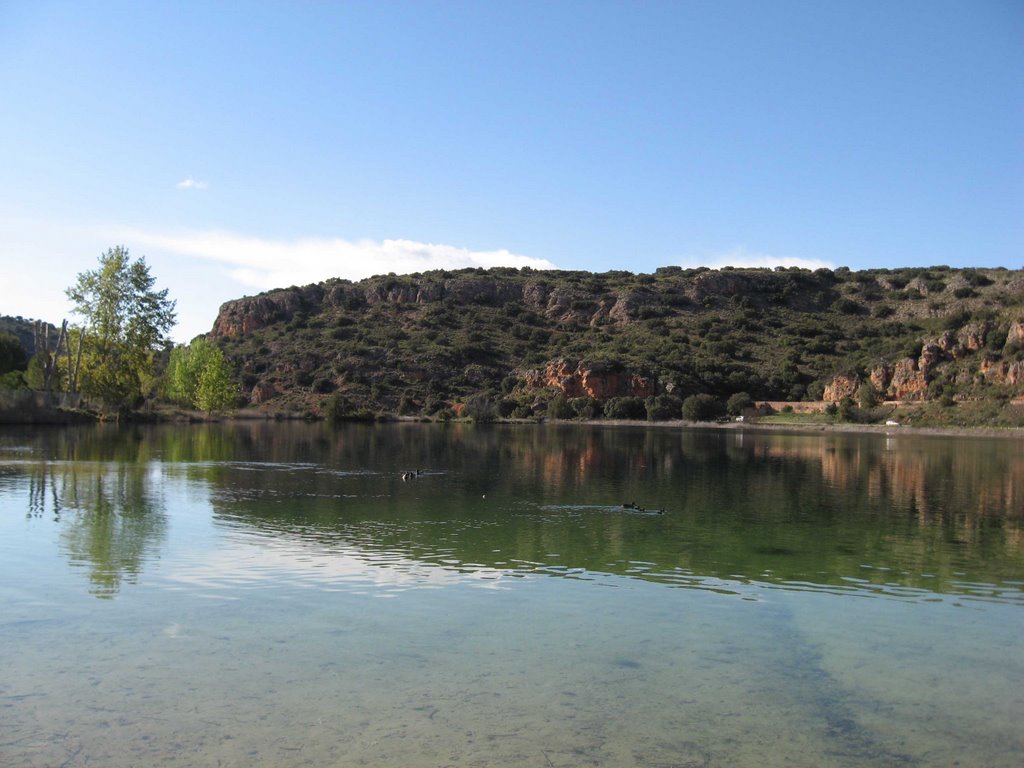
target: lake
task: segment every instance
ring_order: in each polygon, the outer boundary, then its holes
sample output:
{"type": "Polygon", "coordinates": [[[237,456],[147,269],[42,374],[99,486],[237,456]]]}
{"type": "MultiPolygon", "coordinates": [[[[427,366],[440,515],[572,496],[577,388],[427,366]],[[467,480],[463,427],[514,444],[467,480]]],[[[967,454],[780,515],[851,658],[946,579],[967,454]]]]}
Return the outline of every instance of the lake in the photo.
{"type": "Polygon", "coordinates": [[[1024,448],[1020,439],[575,426],[345,425],[258,422],[217,425],[0,430],[0,764],[15,766],[462,766],[564,768],[571,766],[1020,766],[1024,759],[1024,448]]]}

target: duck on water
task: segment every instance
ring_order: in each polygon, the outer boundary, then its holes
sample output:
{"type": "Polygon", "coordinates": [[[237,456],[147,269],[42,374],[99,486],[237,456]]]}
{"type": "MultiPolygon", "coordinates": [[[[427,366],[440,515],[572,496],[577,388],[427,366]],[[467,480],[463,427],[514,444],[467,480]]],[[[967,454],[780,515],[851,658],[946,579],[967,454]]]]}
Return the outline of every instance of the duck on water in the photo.
{"type": "Polygon", "coordinates": [[[640,506],[633,502],[622,504],[622,509],[650,514],[660,515],[665,513],[665,509],[648,509],[640,506]]]}

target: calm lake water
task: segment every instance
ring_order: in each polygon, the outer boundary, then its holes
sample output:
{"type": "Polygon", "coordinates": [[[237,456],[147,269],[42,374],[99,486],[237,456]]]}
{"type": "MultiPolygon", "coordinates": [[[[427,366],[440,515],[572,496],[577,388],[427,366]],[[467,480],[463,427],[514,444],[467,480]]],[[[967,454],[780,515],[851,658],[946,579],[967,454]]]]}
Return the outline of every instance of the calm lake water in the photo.
{"type": "Polygon", "coordinates": [[[544,426],[353,425],[334,431],[322,425],[260,424],[0,431],[0,764],[14,766],[461,766],[561,768],[571,766],[1020,766],[1024,761],[1024,447],[1020,440],[544,426]]]}

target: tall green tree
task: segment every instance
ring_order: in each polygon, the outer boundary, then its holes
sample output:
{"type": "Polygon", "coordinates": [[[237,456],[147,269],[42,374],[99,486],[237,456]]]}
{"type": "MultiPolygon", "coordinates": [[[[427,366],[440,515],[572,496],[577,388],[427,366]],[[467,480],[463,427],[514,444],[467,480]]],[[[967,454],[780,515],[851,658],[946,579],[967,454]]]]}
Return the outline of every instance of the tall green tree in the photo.
{"type": "Polygon", "coordinates": [[[153,369],[154,358],[175,320],[175,302],[169,299],[167,290],[154,290],[155,281],[144,258],[131,262],[127,248],[117,246],[100,255],[98,268],[78,274],[76,283],[65,291],[74,306],[74,312],[83,318],[84,347],[81,368],[81,390],[84,394],[118,406],[129,404],[145,393],[155,381],[153,369]]]}
{"type": "Polygon", "coordinates": [[[226,409],[233,404],[237,393],[237,388],[231,378],[229,370],[221,352],[217,349],[216,361],[209,363],[201,372],[197,389],[195,405],[200,409],[209,413],[226,409]]]}
{"type": "Polygon", "coordinates": [[[165,390],[168,397],[174,401],[210,412],[222,410],[232,405],[238,390],[232,379],[230,368],[220,349],[203,337],[199,337],[187,346],[176,346],[172,352],[165,375],[165,390]]]}

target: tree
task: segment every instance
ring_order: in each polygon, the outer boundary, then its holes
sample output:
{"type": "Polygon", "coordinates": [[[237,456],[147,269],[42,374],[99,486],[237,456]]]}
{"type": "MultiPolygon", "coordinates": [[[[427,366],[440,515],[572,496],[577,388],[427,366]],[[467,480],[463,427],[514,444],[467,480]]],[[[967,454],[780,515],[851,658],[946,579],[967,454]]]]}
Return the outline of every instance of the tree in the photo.
{"type": "Polygon", "coordinates": [[[554,420],[558,420],[571,419],[575,414],[563,392],[559,392],[549,401],[547,409],[547,418],[554,420]]]}
{"type": "Polygon", "coordinates": [[[639,397],[627,396],[610,398],[604,405],[604,415],[610,419],[646,419],[647,412],[645,401],[639,397]]]}
{"type": "Polygon", "coordinates": [[[836,415],[840,421],[856,421],[856,406],[852,398],[848,396],[844,396],[837,405],[836,415]]]}
{"type": "Polygon", "coordinates": [[[200,409],[209,413],[222,410],[233,404],[237,391],[236,387],[231,379],[229,369],[220,350],[214,346],[215,353],[200,373],[196,394],[195,405],[200,409]]]}
{"type": "Polygon", "coordinates": [[[737,392],[729,398],[726,405],[727,411],[730,415],[737,416],[741,415],[744,410],[754,406],[754,402],[750,395],[746,392],[737,392]]]}
{"type": "Polygon", "coordinates": [[[231,370],[220,349],[200,335],[189,346],[177,346],[172,350],[165,375],[165,393],[171,400],[209,412],[221,410],[231,405],[237,393],[237,389],[231,377],[231,370]]]}
{"type": "Polygon", "coordinates": [[[677,396],[670,394],[659,394],[661,395],[648,397],[645,402],[648,421],[663,421],[678,418],[680,414],[682,400],[677,396]]]}
{"type": "Polygon", "coordinates": [[[489,423],[494,421],[497,417],[497,408],[495,404],[490,398],[483,394],[476,394],[467,399],[465,403],[464,413],[469,419],[475,423],[489,423]]]}
{"type": "Polygon", "coordinates": [[[74,313],[83,317],[84,349],[81,371],[82,392],[112,405],[123,405],[137,399],[154,382],[153,363],[155,355],[175,320],[175,302],[167,298],[167,290],[153,291],[155,281],[144,258],[131,262],[126,248],[117,245],[100,256],[98,269],[80,273],[75,284],[65,291],[74,306],[74,313]]]}
{"type": "Polygon", "coordinates": [[[9,333],[5,332],[0,332],[0,375],[13,371],[21,371],[25,370],[27,363],[27,358],[25,350],[21,343],[16,337],[9,333]]]}
{"type": "Polygon", "coordinates": [[[870,381],[866,381],[860,385],[858,392],[858,402],[861,408],[868,409],[875,407],[878,403],[879,397],[878,391],[870,381]]]}

